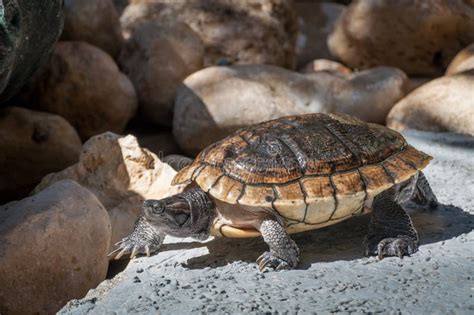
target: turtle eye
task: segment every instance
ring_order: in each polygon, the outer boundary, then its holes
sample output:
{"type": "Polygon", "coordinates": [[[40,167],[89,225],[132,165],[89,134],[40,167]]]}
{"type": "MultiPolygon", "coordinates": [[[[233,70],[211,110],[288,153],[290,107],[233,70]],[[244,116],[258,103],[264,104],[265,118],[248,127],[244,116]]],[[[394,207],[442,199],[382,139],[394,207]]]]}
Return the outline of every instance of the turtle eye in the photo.
{"type": "Polygon", "coordinates": [[[165,207],[164,203],[160,202],[155,202],[157,203],[154,203],[152,208],[152,212],[156,214],[160,214],[164,212],[165,208],[165,207]]]}

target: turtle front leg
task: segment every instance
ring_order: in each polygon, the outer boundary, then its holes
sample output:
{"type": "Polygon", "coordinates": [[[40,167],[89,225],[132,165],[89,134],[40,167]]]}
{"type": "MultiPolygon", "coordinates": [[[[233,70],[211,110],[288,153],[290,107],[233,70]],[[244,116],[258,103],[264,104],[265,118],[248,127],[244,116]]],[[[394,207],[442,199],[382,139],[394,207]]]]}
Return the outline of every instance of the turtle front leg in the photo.
{"type": "Polygon", "coordinates": [[[159,233],[146,219],[142,214],[137,220],[135,224],[134,230],[131,234],[115,244],[118,248],[111,252],[108,256],[115,256],[114,259],[120,259],[125,254],[130,253],[130,258],[134,258],[138,254],[145,254],[148,256],[158,251],[164,239],[165,235],[159,233]]]}
{"type": "Polygon", "coordinates": [[[266,266],[275,270],[291,269],[295,268],[299,261],[299,250],[295,242],[290,237],[283,226],[277,220],[262,220],[259,230],[266,244],[269,246],[270,250],[262,254],[256,261],[261,272],[266,266]]]}
{"type": "Polygon", "coordinates": [[[401,258],[406,255],[410,255],[414,253],[418,250],[418,233],[414,227],[410,217],[406,211],[400,206],[398,198],[399,193],[403,192],[402,185],[396,185],[391,188],[381,193],[374,198],[373,207],[373,212],[369,228],[369,232],[366,238],[366,255],[378,255],[379,260],[387,256],[397,256],[401,258]]]}

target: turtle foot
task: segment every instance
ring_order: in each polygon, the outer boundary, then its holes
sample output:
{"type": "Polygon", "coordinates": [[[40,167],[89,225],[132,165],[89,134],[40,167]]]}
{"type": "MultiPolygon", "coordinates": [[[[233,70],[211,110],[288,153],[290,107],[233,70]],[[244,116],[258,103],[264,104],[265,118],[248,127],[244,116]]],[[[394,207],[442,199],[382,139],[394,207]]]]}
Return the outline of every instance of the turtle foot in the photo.
{"type": "Polygon", "coordinates": [[[412,238],[407,236],[399,235],[395,238],[386,238],[382,240],[375,244],[368,244],[366,255],[377,255],[379,260],[382,260],[384,257],[397,256],[402,259],[405,256],[409,256],[418,251],[418,242],[412,238]]]}
{"type": "Polygon", "coordinates": [[[282,259],[275,256],[269,252],[267,252],[269,251],[265,252],[260,256],[259,257],[256,262],[258,266],[260,271],[262,271],[267,267],[274,270],[278,271],[279,270],[286,270],[294,268],[286,261],[282,259]]]}
{"type": "Polygon", "coordinates": [[[130,253],[130,258],[135,258],[139,254],[146,254],[148,257],[152,254],[157,252],[163,241],[164,237],[158,234],[151,230],[144,217],[140,217],[135,224],[135,228],[132,234],[124,238],[120,241],[114,244],[119,247],[107,255],[110,257],[114,257],[114,259],[118,260],[124,255],[130,253]]]}

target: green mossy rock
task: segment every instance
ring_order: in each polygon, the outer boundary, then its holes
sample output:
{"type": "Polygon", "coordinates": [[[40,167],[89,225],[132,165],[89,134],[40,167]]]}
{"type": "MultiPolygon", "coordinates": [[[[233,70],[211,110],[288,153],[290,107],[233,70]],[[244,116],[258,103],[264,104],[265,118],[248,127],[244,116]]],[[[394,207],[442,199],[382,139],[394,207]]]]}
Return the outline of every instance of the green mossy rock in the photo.
{"type": "Polygon", "coordinates": [[[47,57],[53,46],[57,40],[61,32],[63,24],[62,0],[0,0],[0,104],[10,97],[24,84],[47,57]]]}

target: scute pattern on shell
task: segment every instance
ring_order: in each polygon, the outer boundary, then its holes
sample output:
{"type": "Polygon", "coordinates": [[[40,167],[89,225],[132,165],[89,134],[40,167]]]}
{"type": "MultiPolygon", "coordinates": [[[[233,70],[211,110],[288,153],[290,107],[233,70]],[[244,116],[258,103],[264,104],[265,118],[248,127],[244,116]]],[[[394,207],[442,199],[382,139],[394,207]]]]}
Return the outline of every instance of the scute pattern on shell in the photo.
{"type": "Polygon", "coordinates": [[[271,207],[290,222],[307,225],[327,223],[344,219],[343,215],[351,215],[355,204],[358,211],[363,209],[365,200],[372,197],[396,183],[406,180],[428,164],[431,157],[411,147],[399,133],[379,125],[366,123],[345,114],[317,114],[284,117],[256,125],[238,131],[226,138],[209,146],[200,153],[192,164],[178,173],[172,183],[178,184],[194,180],[203,190],[207,191],[214,197],[227,203],[247,205],[259,207],[271,207]]]}

